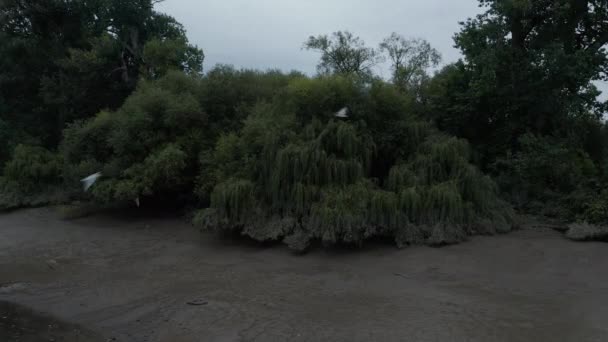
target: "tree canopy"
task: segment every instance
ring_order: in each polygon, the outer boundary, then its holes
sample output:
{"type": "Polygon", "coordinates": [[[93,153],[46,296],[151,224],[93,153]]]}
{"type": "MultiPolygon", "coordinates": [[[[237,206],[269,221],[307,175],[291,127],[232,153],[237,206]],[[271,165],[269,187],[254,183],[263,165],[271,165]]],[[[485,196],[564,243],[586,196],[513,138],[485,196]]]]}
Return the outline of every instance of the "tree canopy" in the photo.
{"type": "Polygon", "coordinates": [[[15,142],[28,140],[47,146],[57,146],[65,124],[77,119],[90,117],[103,108],[116,109],[134,89],[141,75],[150,78],[159,77],[172,68],[194,74],[201,74],[203,56],[202,51],[189,44],[182,26],[172,18],[153,9],[154,1],[148,0],[127,1],[115,0],[71,1],[55,0],[33,1],[7,0],[0,4],[0,102],[0,117],[13,133],[1,144],[14,146],[15,142]]]}
{"type": "Polygon", "coordinates": [[[312,36],[304,43],[304,47],[309,50],[315,50],[321,53],[320,61],[317,67],[320,74],[336,74],[366,76],[371,76],[373,67],[380,61],[378,53],[375,49],[366,46],[364,41],[360,38],[347,31],[337,31],[330,36],[324,35],[320,35],[316,37],[312,36]]]}
{"type": "Polygon", "coordinates": [[[463,23],[461,31],[455,35],[456,46],[460,48],[465,57],[463,66],[449,66],[437,79],[443,89],[439,95],[437,113],[441,127],[466,138],[477,145],[486,145],[484,156],[489,162],[516,145],[519,138],[526,133],[545,135],[556,134],[562,136],[568,135],[573,121],[589,116],[599,119],[606,110],[606,104],[597,100],[599,93],[592,81],[606,79],[608,62],[605,46],[608,41],[608,4],[604,1],[578,1],[570,0],[548,1],[499,1],[481,0],[481,4],[487,8],[486,12],[463,23]],[[457,97],[456,101],[443,102],[446,97],[457,97]]]}
{"type": "Polygon", "coordinates": [[[461,31],[455,35],[455,43],[462,51],[464,59],[443,69],[432,81],[427,92],[429,114],[435,118],[439,128],[469,140],[477,151],[480,164],[485,170],[491,171],[501,179],[505,190],[518,203],[526,207],[539,208],[535,203],[544,203],[544,207],[571,219],[580,214],[581,209],[573,202],[589,203],[589,198],[598,196],[605,186],[606,156],[605,124],[602,117],[608,106],[598,99],[599,92],[593,81],[606,80],[608,63],[608,3],[601,1],[562,0],[556,1],[509,1],[483,0],[479,3],[485,8],[485,12],[462,23],[461,31]],[[571,179],[579,176],[573,189],[571,179]],[[555,172],[563,174],[556,178],[555,172]]]}
{"type": "Polygon", "coordinates": [[[403,90],[416,92],[420,88],[423,81],[429,78],[427,71],[430,67],[437,67],[441,60],[441,54],[426,41],[422,39],[407,39],[394,32],[380,43],[380,51],[387,53],[391,62],[392,82],[403,90]]]}

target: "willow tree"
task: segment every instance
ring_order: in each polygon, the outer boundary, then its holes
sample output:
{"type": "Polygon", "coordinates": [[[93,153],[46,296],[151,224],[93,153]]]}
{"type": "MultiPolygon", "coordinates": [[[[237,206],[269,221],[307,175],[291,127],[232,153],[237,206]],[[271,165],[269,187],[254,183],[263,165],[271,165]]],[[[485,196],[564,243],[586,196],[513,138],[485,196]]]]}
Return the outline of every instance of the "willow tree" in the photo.
{"type": "Polygon", "coordinates": [[[321,241],[327,244],[343,243],[360,245],[365,240],[375,236],[393,237],[399,246],[422,243],[437,245],[456,243],[473,234],[505,232],[511,230],[511,213],[507,206],[498,199],[495,184],[469,163],[470,156],[467,143],[440,133],[410,113],[408,102],[392,87],[380,82],[367,87],[350,78],[331,77],[326,78],[294,80],[276,100],[256,106],[239,132],[226,135],[219,140],[212,158],[214,170],[202,176],[201,181],[211,176],[217,183],[211,195],[211,206],[199,212],[195,220],[198,225],[214,231],[236,231],[260,241],[279,240],[298,250],[304,249],[313,241],[321,241]],[[337,119],[334,112],[347,105],[351,112],[347,119],[337,119]],[[381,149],[392,149],[389,158],[381,149]]]}

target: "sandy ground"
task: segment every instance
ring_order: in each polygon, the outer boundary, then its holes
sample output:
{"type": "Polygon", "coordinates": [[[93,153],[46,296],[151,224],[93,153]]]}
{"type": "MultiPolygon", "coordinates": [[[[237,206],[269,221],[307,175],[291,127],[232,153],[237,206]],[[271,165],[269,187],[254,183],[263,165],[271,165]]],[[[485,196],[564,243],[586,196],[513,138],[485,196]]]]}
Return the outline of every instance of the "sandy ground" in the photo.
{"type": "Polygon", "coordinates": [[[35,209],[0,215],[0,303],[0,341],[289,341],[608,341],[608,245],[601,243],[574,243],[548,228],[529,226],[512,234],[494,237],[477,237],[464,244],[438,249],[421,247],[399,250],[387,245],[375,244],[360,250],[316,250],[300,257],[279,246],[263,246],[201,234],[182,220],[164,217],[138,218],[119,216],[98,216],[69,221],[60,220],[51,209],[35,209]]]}

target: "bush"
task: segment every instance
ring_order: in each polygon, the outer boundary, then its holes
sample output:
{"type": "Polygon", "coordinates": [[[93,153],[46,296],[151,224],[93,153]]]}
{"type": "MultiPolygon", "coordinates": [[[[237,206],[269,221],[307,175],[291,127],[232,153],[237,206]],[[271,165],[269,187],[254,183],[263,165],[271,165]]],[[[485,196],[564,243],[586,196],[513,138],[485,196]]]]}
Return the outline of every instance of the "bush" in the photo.
{"type": "Polygon", "coordinates": [[[105,204],[117,201],[129,201],[141,197],[150,197],[167,202],[194,200],[194,187],[204,203],[216,182],[211,171],[206,177],[200,177],[211,167],[203,163],[203,155],[209,155],[221,136],[228,150],[230,144],[227,130],[232,127],[238,129],[242,124],[237,114],[248,111],[259,101],[268,100],[276,95],[276,88],[286,85],[288,79],[295,77],[274,72],[263,73],[248,71],[237,71],[228,67],[218,67],[203,78],[187,75],[180,72],[170,71],[158,80],[143,80],[121,108],[114,112],[103,111],[91,120],[75,122],[65,130],[61,151],[66,162],[62,172],[68,185],[74,188],[80,185],[78,180],[92,173],[101,171],[103,176],[91,190],[92,199],[105,204]]]}
{"type": "Polygon", "coordinates": [[[572,200],[580,202],[573,202],[575,203],[580,203],[578,213],[579,213],[577,219],[580,221],[585,221],[594,224],[608,224],[608,190],[604,189],[600,194],[589,193],[583,198],[577,198],[572,200]]]}
{"type": "Polygon", "coordinates": [[[59,187],[61,183],[61,160],[57,155],[41,147],[25,145],[18,145],[15,149],[11,158],[6,164],[4,168],[3,176],[0,180],[0,208],[7,209],[29,205],[34,206],[51,203],[58,199],[60,195],[59,187]]]}
{"type": "Polygon", "coordinates": [[[561,140],[531,135],[524,135],[520,140],[520,151],[498,160],[493,166],[493,171],[497,176],[497,180],[506,196],[520,209],[537,214],[543,214],[567,220],[574,220],[582,211],[578,206],[594,196],[596,191],[592,183],[596,178],[598,171],[587,153],[580,149],[568,144],[561,140]]]}
{"type": "Polygon", "coordinates": [[[89,121],[76,123],[64,131],[65,138],[61,150],[66,162],[64,169],[67,181],[73,185],[78,184],[77,180],[91,173],[101,171],[103,176],[91,190],[93,198],[103,203],[125,200],[132,200],[141,196],[167,196],[174,199],[181,193],[190,191],[194,178],[199,151],[210,135],[207,129],[207,115],[200,105],[200,101],[197,96],[200,89],[200,80],[177,72],[173,72],[157,81],[142,81],[138,88],[117,112],[102,112],[89,121]]]}
{"type": "Polygon", "coordinates": [[[200,163],[213,167],[198,179],[211,177],[217,182],[210,199],[210,208],[201,211],[194,221],[205,229],[236,231],[260,241],[279,240],[296,249],[306,248],[313,240],[327,244],[345,243],[358,245],[375,236],[393,237],[399,246],[422,243],[440,245],[458,242],[473,234],[510,231],[512,214],[507,205],[499,200],[495,184],[469,163],[470,155],[467,142],[441,134],[410,112],[407,99],[401,98],[393,88],[377,82],[367,87],[353,79],[338,77],[313,79],[296,79],[290,83],[285,94],[271,102],[256,106],[240,131],[221,137],[213,153],[204,155],[200,163]],[[348,120],[336,120],[332,113],[346,105],[351,113],[348,120]],[[376,172],[379,167],[385,167],[387,172],[376,172]]]}
{"type": "Polygon", "coordinates": [[[60,176],[60,163],[57,156],[44,148],[35,146],[19,145],[15,148],[12,159],[6,165],[4,169],[4,176],[8,181],[17,183],[23,191],[27,193],[35,192],[39,186],[56,182],[60,176]]]}
{"type": "Polygon", "coordinates": [[[568,226],[568,230],[565,235],[570,239],[577,241],[601,241],[608,242],[608,227],[595,225],[587,223],[576,223],[568,226]]]}
{"type": "MultiPolygon", "coordinates": [[[[12,135],[13,135],[11,127],[4,120],[0,119],[0,168],[3,168],[6,163],[10,157],[11,145],[13,139],[12,135]]],[[[0,103],[0,113],[2,110],[0,101],[0,103]]]]}

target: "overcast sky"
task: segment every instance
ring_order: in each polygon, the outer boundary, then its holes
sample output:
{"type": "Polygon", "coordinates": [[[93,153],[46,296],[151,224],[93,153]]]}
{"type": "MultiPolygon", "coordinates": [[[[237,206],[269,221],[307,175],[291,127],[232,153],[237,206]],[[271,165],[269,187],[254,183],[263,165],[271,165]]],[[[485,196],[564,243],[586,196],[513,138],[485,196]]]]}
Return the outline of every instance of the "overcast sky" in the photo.
{"type": "Polygon", "coordinates": [[[423,37],[442,53],[445,63],[459,59],[459,53],[453,46],[453,34],[459,30],[458,22],[480,13],[476,0],[282,0],[165,0],[157,9],[174,17],[187,28],[189,40],[203,49],[206,55],[205,66],[207,70],[217,63],[233,64],[238,67],[263,69],[278,68],[287,71],[294,69],[313,74],[319,56],[313,52],[302,50],[303,42],[311,35],[326,34],[339,30],[348,30],[359,36],[370,46],[376,47],[382,39],[392,32],[397,32],[407,37],[423,37]]]}

